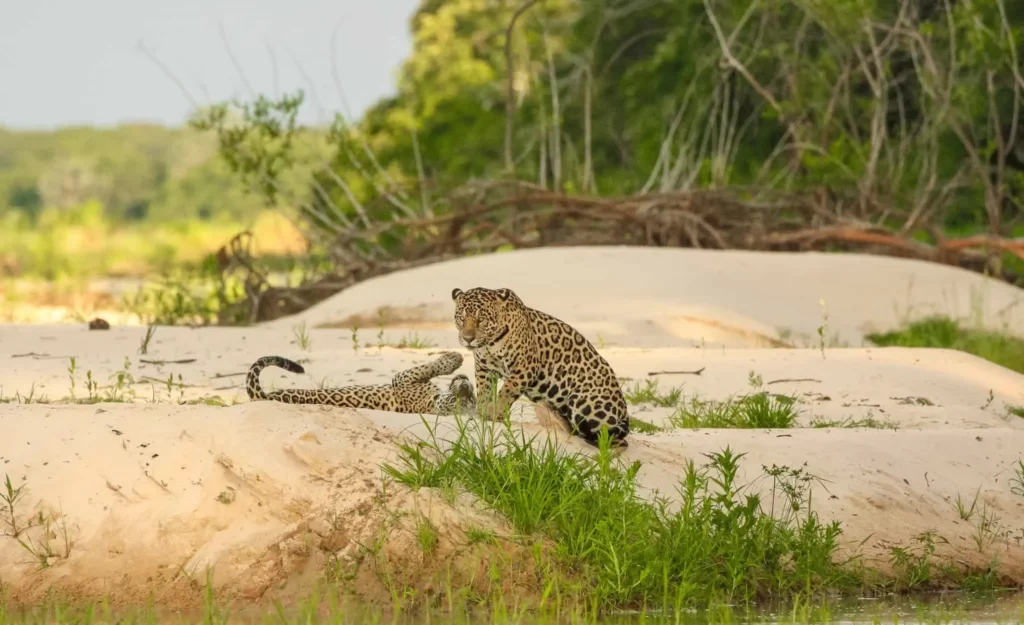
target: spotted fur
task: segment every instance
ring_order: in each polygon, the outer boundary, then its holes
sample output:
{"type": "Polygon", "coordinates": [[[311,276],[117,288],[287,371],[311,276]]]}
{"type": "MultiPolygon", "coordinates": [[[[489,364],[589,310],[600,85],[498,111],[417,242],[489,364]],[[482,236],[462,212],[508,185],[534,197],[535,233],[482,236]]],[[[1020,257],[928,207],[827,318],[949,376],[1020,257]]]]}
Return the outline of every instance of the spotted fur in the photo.
{"type": "Polygon", "coordinates": [[[625,448],[630,427],[627,405],[618,380],[610,365],[581,333],[566,323],[546,313],[527,307],[511,289],[490,289],[479,287],[463,291],[457,288],[451,292],[455,307],[454,318],[461,344],[472,352],[474,357],[478,412],[482,418],[503,417],[512,403],[521,396],[540,404],[564,421],[568,430],[595,446],[602,426],[608,429],[613,446],[625,448]],[[504,383],[494,403],[496,378],[504,379],[504,383]]]}
{"type": "Polygon", "coordinates": [[[259,376],[263,369],[270,366],[279,367],[293,373],[304,374],[303,366],[285,358],[276,356],[262,357],[252,364],[247,374],[246,389],[251,400],[270,400],[293,404],[313,404],[343,407],[364,408],[416,414],[454,414],[459,408],[470,409],[475,405],[474,391],[468,377],[460,374],[453,378],[447,391],[442,391],[431,381],[434,377],[451,374],[461,366],[463,359],[461,353],[448,351],[432,361],[398,373],[393,377],[391,384],[371,385],[356,385],[326,389],[288,389],[265,392],[260,385],[259,376]]]}

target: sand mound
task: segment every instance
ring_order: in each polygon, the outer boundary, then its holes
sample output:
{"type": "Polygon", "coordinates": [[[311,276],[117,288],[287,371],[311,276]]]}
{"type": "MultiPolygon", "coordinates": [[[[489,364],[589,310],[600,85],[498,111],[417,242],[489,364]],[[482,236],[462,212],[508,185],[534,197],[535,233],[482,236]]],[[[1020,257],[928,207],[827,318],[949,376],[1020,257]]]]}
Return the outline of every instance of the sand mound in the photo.
{"type": "MultiPolygon", "coordinates": [[[[487,559],[503,553],[508,571],[528,570],[529,552],[504,541],[482,554],[483,546],[468,545],[467,530],[475,529],[507,534],[502,521],[474,507],[468,497],[447,502],[428,490],[413,493],[394,485],[382,491],[380,463],[392,453],[397,427],[376,423],[354,412],[296,408],[260,402],[226,407],[120,404],[84,406],[13,406],[0,417],[0,427],[13,434],[5,441],[2,461],[15,486],[27,482],[22,505],[15,507],[19,525],[37,524],[19,535],[42,556],[42,561],[9,537],[0,544],[0,575],[16,600],[33,601],[53,587],[78,598],[111,595],[116,603],[144,602],[151,593],[163,606],[197,606],[208,569],[214,585],[228,596],[249,599],[309,592],[313,582],[325,575],[344,580],[351,590],[369,600],[389,600],[385,580],[425,590],[452,579],[460,585],[486,579],[487,559]],[[420,543],[420,525],[427,523],[434,538],[425,545],[420,543]]],[[[510,577],[506,594],[521,582],[510,577]]]]}
{"type": "Polygon", "coordinates": [[[593,339],[599,335],[609,344],[650,347],[709,345],[777,347],[786,342],[800,346],[817,343],[817,328],[822,325],[824,300],[828,332],[835,345],[861,346],[864,335],[893,328],[905,320],[938,314],[970,319],[1024,335],[1024,291],[966,270],[928,262],[858,254],[772,253],[621,246],[528,249],[456,259],[364,281],[298,315],[268,323],[273,327],[289,327],[302,320],[315,327],[360,328],[371,334],[379,325],[429,330],[450,328],[451,288],[481,286],[513,288],[527,304],[560,316],[593,339]]]}
{"type": "MultiPolygon", "coordinates": [[[[270,369],[262,376],[266,388],[384,382],[401,369],[430,360],[438,347],[455,345],[452,329],[427,329],[406,317],[381,331],[362,325],[354,344],[351,330],[313,329],[300,341],[293,328],[373,313],[381,307],[437,306],[437,323],[450,314],[452,286],[496,285],[487,268],[501,265],[507,270],[501,283],[520,291],[526,302],[581,325],[592,339],[618,332],[601,350],[628,386],[658,379],[659,388],[682,386],[684,395],[716,400],[749,390],[752,373],[768,390],[797,396],[801,427],[784,430],[681,430],[635,435],[622,460],[640,460],[642,486],[671,496],[687,461],[727,446],[745,454],[744,479],[752,481],[766,464],[802,467],[827,481],[814,489],[814,504],[825,520],[841,520],[846,548],[857,546],[884,569],[891,544],[910,545],[916,535],[932,529],[950,541],[943,554],[970,565],[984,566],[997,556],[1002,572],[1024,582],[1024,498],[1010,492],[1011,466],[1024,455],[1024,419],[1009,414],[1008,406],[1024,404],[1024,376],[970,356],[941,349],[738,349],[688,347],[666,320],[702,304],[704,319],[724,319],[712,310],[734,310],[728,323],[767,334],[778,324],[798,329],[819,323],[817,298],[827,298],[830,326],[854,336],[870,319],[886,328],[908,275],[938,303],[943,287],[964,292],[981,283],[973,275],[930,265],[869,258],[809,276],[807,272],[828,256],[678,254],[678,271],[663,270],[678,250],[534,250],[470,259],[455,268],[429,267],[359,285],[299,317],[252,328],[159,328],[145,355],[138,354],[143,329],[123,328],[92,332],[76,326],[0,326],[0,386],[0,465],[15,487],[26,485],[14,513],[17,525],[38,524],[18,536],[43,557],[34,556],[10,536],[0,537],[0,580],[12,597],[30,602],[52,588],[80,597],[110,596],[117,603],[157,600],[173,607],[199,604],[207,570],[219,592],[245,601],[299,595],[324,576],[368,599],[386,601],[395,586],[427,593],[451,585],[483,597],[499,588],[506,597],[539,589],[532,547],[510,540],[483,543],[472,540],[479,530],[506,537],[510,528],[467,496],[383,486],[380,464],[395,456],[397,438],[426,434],[419,417],[385,412],[247,402],[242,385],[246,368],[258,355],[279,354],[304,362],[306,376],[270,369]],[[573,281],[546,284],[528,279],[530,265],[586,266],[573,281]],[[954,505],[958,496],[969,501],[976,495],[992,521],[980,539],[976,520],[963,520],[954,505]],[[860,293],[843,296],[835,275],[859,276],[860,293]],[[604,298],[585,300],[583,290],[596,291],[602,276],[610,281],[604,298]],[[898,284],[865,291],[870,276],[898,284]],[[869,418],[877,427],[852,429],[841,424],[869,418]],[[392,347],[413,338],[420,349],[392,347]],[[59,403],[72,396],[100,403],[59,403]],[[717,278],[699,276],[712,267],[717,278]]],[[[1018,290],[991,284],[985,300],[1018,316],[1018,290]]],[[[651,423],[665,425],[670,409],[638,405],[632,414],[651,423]]],[[[541,433],[530,404],[512,411],[518,426],[541,433]]],[[[439,418],[441,434],[451,431],[451,419],[439,418]]],[[[733,333],[722,342],[751,344],[733,333]]],[[[459,371],[472,375],[471,358],[459,371]]],[[[963,299],[949,305],[965,312],[963,299]]],[[[570,449],[590,450],[569,440],[570,449]]]]}

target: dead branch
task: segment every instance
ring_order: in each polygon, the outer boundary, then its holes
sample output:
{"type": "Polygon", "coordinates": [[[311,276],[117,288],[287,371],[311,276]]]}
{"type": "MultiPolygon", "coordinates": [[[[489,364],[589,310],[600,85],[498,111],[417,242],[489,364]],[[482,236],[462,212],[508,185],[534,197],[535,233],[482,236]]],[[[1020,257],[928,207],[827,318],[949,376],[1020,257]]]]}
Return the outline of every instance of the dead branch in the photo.
{"type": "MultiPolygon", "coordinates": [[[[358,282],[387,273],[456,258],[471,253],[488,253],[507,246],[519,249],[553,246],[596,245],[624,245],[772,251],[842,251],[879,254],[954,265],[978,272],[993,272],[992,256],[1006,253],[1024,261],[1024,241],[985,235],[949,239],[934,231],[934,244],[915,240],[896,231],[846,216],[842,209],[855,201],[834,192],[785,193],[743,188],[645,193],[621,197],[568,195],[523,182],[505,180],[472,183],[446,196],[443,215],[399,218],[360,229],[348,229],[337,235],[330,247],[337,264],[332,274],[296,287],[272,286],[254,264],[244,233],[220,251],[221,270],[245,273],[246,300],[241,316],[254,322],[296,313],[358,282]],[[386,250],[378,243],[382,240],[396,241],[386,250]],[[372,255],[360,251],[373,249],[372,255]]],[[[1011,282],[1024,281],[1024,277],[1005,267],[997,267],[996,276],[1011,282]]],[[[223,314],[238,319],[240,310],[228,309],[223,314]]]]}

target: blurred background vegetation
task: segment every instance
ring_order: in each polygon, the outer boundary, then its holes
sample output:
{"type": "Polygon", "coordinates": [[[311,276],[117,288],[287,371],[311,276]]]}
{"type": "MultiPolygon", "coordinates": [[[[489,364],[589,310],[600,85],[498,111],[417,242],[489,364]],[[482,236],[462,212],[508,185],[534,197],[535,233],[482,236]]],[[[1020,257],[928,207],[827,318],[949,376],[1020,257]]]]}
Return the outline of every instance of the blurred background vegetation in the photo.
{"type": "MultiPolygon", "coordinates": [[[[0,274],[11,280],[74,285],[95,277],[146,277],[156,289],[129,297],[138,316],[174,322],[178,305],[196,322],[239,323],[254,317],[246,312],[224,316],[224,308],[245,299],[252,266],[231,285],[213,254],[239,231],[251,231],[253,263],[293,281],[327,280],[359,263],[401,261],[409,248],[409,233],[436,234],[440,217],[486,196],[480,185],[513,180],[557,194],[607,197],[729,189],[753,198],[762,191],[817,195],[831,222],[873,228],[926,245],[978,233],[1005,240],[1024,237],[1023,3],[1000,0],[526,0],[424,0],[411,21],[414,46],[397,79],[396,92],[355,121],[335,113],[331,125],[314,129],[295,124],[298,108],[319,105],[315,88],[280,96],[258,95],[247,101],[198,104],[188,127],[176,129],[147,126],[31,132],[0,131],[0,274]]],[[[987,262],[1004,276],[1024,276],[1019,253],[987,251],[987,262]]]]}

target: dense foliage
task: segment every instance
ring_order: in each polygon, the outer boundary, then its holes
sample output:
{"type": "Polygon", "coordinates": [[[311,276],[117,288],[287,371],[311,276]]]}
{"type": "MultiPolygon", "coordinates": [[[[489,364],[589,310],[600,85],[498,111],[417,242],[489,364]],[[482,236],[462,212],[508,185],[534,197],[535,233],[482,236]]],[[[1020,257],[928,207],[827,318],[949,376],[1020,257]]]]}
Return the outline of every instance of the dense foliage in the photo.
{"type": "Polygon", "coordinates": [[[415,49],[400,71],[395,95],[376,104],[360,121],[338,117],[329,129],[304,129],[294,122],[307,93],[220,104],[196,112],[190,131],[133,126],[113,130],[69,129],[54,133],[0,133],[0,212],[35,219],[47,212],[98,200],[106,217],[117,221],[249,215],[263,202],[297,209],[326,238],[394,216],[434,215],[450,208],[450,190],[473,180],[512,177],[564,192],[608,195],[701,188],[817,189],[830,195],[841,214],[927,240],[942,232],[1020,236],[1024,221],[1024,126],[1021,122],[1024,4],[999,0],[595,0],[587,3],[568,0],[424,0],[411,21],[415,49]]]}
{"type": "Polygon", "coordinates": [[[185,129],[173,130],[156,126],[126,125],[115,129],[71,128],[49,132],[0,130],[0,219],[16,214],[32,221],[38,220],[46,211],[68,211],[91,202],[100,202],[107,218],[119,221],[186,219],[210,219],[216,216],[235,218],[258,209],[262,203],[259,197],[248,193],[219,156],[215,139],[185,129]]]}
{"type": "MultiPolygon", "coordinates": [[[[985,231],[1008,236],[1021,227],[1024,190],[1024,144],[1020,113],[1024,83],[1021,70],[1024,6],[999,0],[833,0],[635,0],[490,2],[483,0],[425,0],[413,19],[414,51],[401,70],[397,95],[378,104],[356,125],[339,117],[330,134],[336,155],[306,189],[307,214],[320,226],[344,228],[376,206],[387,214],[444,209],[444,192],[469,180],[510,175],[563,191],[614,194],[724,186],[827,190],[850,216],[928,238],[939,228],[957,232],[985,231]],[[510,45],[511,73],[505,55],[506,35],[516,14],[510,45]]],[[[287,119],[300,100],[264,103],[263,118],[242,110],[243,126],[260,129],[274,115],[287,119]]],[[[257,157],[238,170],[265,183],[276,173],[257,157]]],[[[224,133],[225,126],[207,110],[197,125],[224,133]]],[[[231,159],[246,145],[222,141],[222,151],[231,159]]],[[[222,118],[231,105],[213,109],[222,118]]]]}

